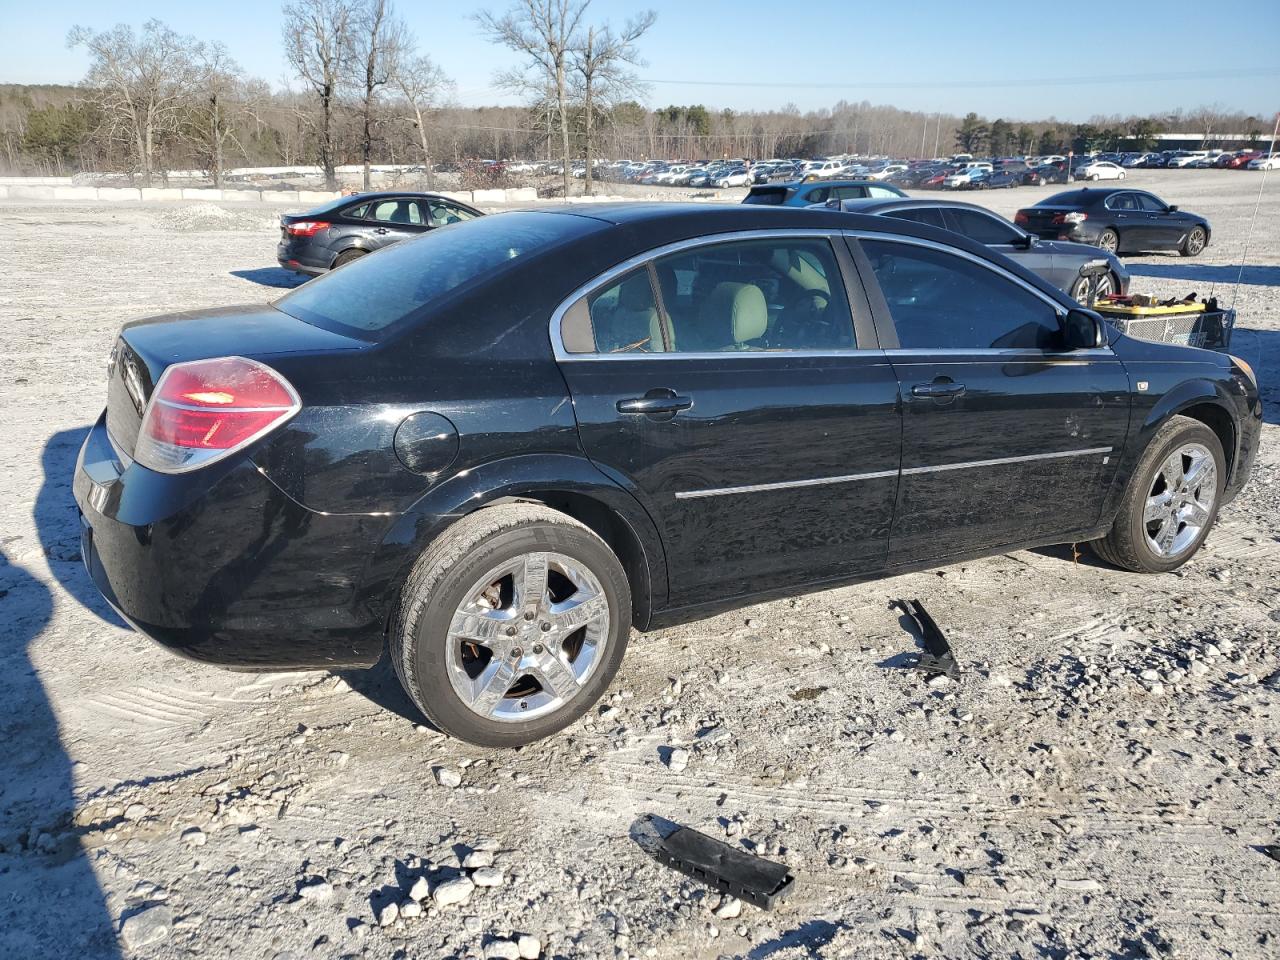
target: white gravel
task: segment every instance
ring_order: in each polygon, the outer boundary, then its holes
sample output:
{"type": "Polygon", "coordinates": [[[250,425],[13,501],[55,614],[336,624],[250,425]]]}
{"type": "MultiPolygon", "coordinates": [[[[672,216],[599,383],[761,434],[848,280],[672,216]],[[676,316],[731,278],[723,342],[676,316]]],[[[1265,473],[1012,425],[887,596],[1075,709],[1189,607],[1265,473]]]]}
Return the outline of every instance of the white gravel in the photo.
{"type": "MultiPolygon", "coordinates": [[[[1280,393],[1280,178],[1271,178],[1239,292],[1235,349],[1258,369],[1268,404],[1262,456],[1252,485],[1224,513],[1203,554],[1176,576],[1139,577],[1072,560],[1069,549],[1025,552],[782,601],[637,638],[608,697],[567,734],[516,752],[481,752],[423,728],[388,671],[241,675],[180,661],[118,624],[81,571],[69,483],[79,440],[103,403],[103,361],[119,323],[144,314],[269,299],[295,281],[274,268],[276,207],[236,204],[233,223],[185,205],[0,204],[0,315],[8,341],[0,359],[0,696],[0,957],[480,957],[537,939],[542,957],[717,958],[1083,956],[1275,957],[1280,946],[1280,865],[1258,850],[1280,839],[1276,670],[1280,669],[1280,393]],[[799,880],[794,896],[770,914],[728,900],[654,862],[631,836],[638,818],[652,812],[787,863],[799,880]],[[952,639],[966,672],[958,682],[934,688],[900,665],[913,647],[887,601],[919,596],[952,639]],[[483,836],[494,866],[460,869],[483,836]],[[421,916],[402,917],[402,904],[421,902],[421,916]],[[447,888],[466,906],[440,907],[447,888]],[[664,758],[684,750],[686,768],[664,758]]],[[[1230,171],[1146,171],[1130,181],[1212,219],[1215,240],[1202,258],[1128,257],[1139,291],[1231,295],[1261,175],[1230,171]]],[[[967,196],[1008,214],[1046,191],[1026,188],[967,196]]]]}

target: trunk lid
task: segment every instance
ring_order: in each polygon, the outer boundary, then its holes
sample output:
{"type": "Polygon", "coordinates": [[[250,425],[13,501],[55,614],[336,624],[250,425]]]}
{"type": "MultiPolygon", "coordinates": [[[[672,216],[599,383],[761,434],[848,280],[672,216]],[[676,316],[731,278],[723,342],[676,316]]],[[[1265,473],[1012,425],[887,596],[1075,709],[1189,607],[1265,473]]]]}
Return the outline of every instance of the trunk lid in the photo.
{"type": "Polygon", "coordinates": [[[272,357],[359,350],[370,344],[305,323],[264,304],[169,314],[126,324],[112,349],[108,365],[107,430],[118,451],[133,458],[142,417],[156,383],[169,365],[185,361],[237,355],[270,364],[272,357]]]}

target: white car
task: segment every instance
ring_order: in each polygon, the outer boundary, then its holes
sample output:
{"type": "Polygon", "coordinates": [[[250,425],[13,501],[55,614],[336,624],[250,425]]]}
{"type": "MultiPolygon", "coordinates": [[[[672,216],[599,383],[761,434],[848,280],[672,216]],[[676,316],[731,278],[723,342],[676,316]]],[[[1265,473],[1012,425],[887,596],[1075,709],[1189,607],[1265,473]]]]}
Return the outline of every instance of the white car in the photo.
{"type": "Polygon", "coordinates": [[[949,175],[943,180],[943,187],[950,189],[961,189],[970,186],[973,182],[990,174],[990,165],[988,164],[985,169],[979,166],[972,166],[949,175]]]}
{"type": "Polygon", "coordinates": [[[1273,154],[1268,156],[1258,157],[1250,161],[1247,165],[1247,169],[1256,170],[1265,170],[1280,169],[1280,154],[1273,154]]]}
{"type": "Polygon", "coordinates": [[[1207,156],[1207,152],[1201,151],[1194,152],[1183,152],[1175,154],[1166,162],[1166,168],[1180,168],[1185,167],[1207,156]]]}
{"type": "Polygon", "coordinates": [[[715,183],[717,187],[722,188],[741,186],[750,186],[753,181],[751,173],[744,169],[737,169],[722,175],[716,179],[715,183]]]}
{"type": "Polygon", "coordinates": [[[802,178],[823,178],[836,176],[844,170],[844,163],[834,160],[808,161],[802,173],[802,178]]]}
{"type": "Polygon", "coordinates": [[[656,175],[655,182],[662,184],[673,184],[677,182],[677,178],[689,168],[687,165],[673,165],[663,172],[656,175]]]}
{"type": "Polygon", "coordinates": [[[1078,166],[1073,173],[1074,178],[1081,180],[1120,180],[1125,178],[1126,174],[1123,168],[1113,162],[1105,161],[1095,161],[1078,166]]]}

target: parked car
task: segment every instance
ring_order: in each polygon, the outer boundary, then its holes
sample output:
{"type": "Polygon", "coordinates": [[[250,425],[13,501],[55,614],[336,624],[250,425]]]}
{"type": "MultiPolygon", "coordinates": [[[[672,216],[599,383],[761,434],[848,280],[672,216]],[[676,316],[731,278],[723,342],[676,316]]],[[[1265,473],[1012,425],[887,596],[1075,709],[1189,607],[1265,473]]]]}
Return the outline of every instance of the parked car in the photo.
{"type": "Polygon", "coordinates": [[[742,202],[748,204],[802,207],[824,203],[831,199],[885,198],[906,197],[906,193],[891,184],[868,181],[848,180],[828,180],[830,181],[775,183],[753,186],[742,202]]]}
{"type": "Polygon", "coordinates": [[[1166,168],[1179,168],[1186,167],[1207,155],[1206,151],[1177,151],[1168,157],[1165,163],[1166,168]]]}
{"type": "Polygon", "coordinates": [[[861,200],[831,201],[826,205],[852,213],[888,217],[920,223],[956,233],[1009,257],[1079,302],[1085,302],[1090,292],[1091,281],[1081,272],[1084,267],[1094,265],[1101,259],[1107,262],[1110,270],[1093,281],[1093,294],[1099,298],[1114,293],[1127,294],[1130,286],[1130,274],[1116,255],[1086,244],[1054,240],[1041,240],[989,210],[972,204],[952,201],[905,198],[893,200],[861,200]]]}
{"type": "Polygon", "coordinates": [[[1066,173],[1064,169],[1054,164],[1044,164],[1029,169],[1024,175],[1024,182],[1030,185],[1042,185],[1066,182],[1066,173]]]}
{"type": "Polygon", "coordinates": [[[745,186],[750,186],[753,181],[751,173],[744,167],[735,167],[722,172],[718,176],[715,182],[717,187],[722,188],[745,186]]]}
{"type": "Polygon", "coordinates": [[[708,168],[694,168],[686,172],[682,178],[684,185],[700,188],[710,186],[714,175],[708,168]]]}
{"type": "Polygon", "coordinates": [[[1167,204],[1149,192],[1116,187],[1084,188],[1059,193],[1017,212],[1014,222],[1029,232],[1046,239],[1060,239],[1094,244],[1111,253],[1134,253],[1152,250],[1177,250],[1184,256],[1198,256],[1210,242],[1211,230],[1207,219],[1167,204]]]}
{"type": "Polygon", "coordinates": [[[1073,175],[1076,179],[1093,181],[1104,180],[1124,180],[1126,175],[1124,169],[1115,163],[1104,161],[1094,161],[1080,166],[1073,171],[1073,175]]]}
{"type": "Polygon", "coordinates": [[[844,170],[845,165],[842,161],[834,160],[817,160],[806,163],[801,175],[804,180],[835,177],[844,170]]]}
{"type": "Polygon", "coordinates": [[[428,231],[483,216],[479,209],[436,194],[423,193],[379,192],[344,197],[302,214],[280,215],[280,240],[277,247],[277,260],[283,268],[310,275],[317,275],[345,264],[383,247],[428,231]]]}
{"type": "Polygon", "coordinates": [[[1265,155],[1260,150],[1242,150],[1228,157],[1227,161],[1223,166],[1229,169],[1237,169],[1246,168],[1252,160],[1265,155]]]}
{"type": "Polygon", "coordinates": [[[130,624],[168,648],[205,662],[254,669],[368,668],[388,656],[410,699],[444,733],[491,748],[520,746],[560,730],[589,710],[614,679],[633,627],[646,631],[782,593],[797,592],[1039,545],[1089,541],[1103,560],[1136,572],[1170,572],[1190,560],[1251,471],[1261,427],[1260,395],[1248,365],[1223,354],[1128,338],[1016,263],[964,237],[885,217],[730,206],[616,204],[593,207],[590,218],[562,211],[500,213],[396,245],[264,304],[188,312],[125,325],[112,351],[106,410],[86,436],[73,478],[88,576],[130,624]]]}
{"type": "Polygon", "coordinates": [[[952,172],[943,178],[942,185],[948,189],[969,189],[990,174],[990,169],[974,166],[952,172]]]}
{"type": "Polygon", "coordinates": [[[1011,188],[1021,186],[1027,170],[1025,168],[1003,167],[993,171],[973,184],[973,186],[982,189],[988,189],[1011,188]]]}
{"type": "Polygon", "coordinates": [[[1280,168],[1280,154],[1273,154],[1265,156],[1259,156],[1252,159],[1247,163],[1247,169],[1254,170],[1270,170],[1280,168]]]}

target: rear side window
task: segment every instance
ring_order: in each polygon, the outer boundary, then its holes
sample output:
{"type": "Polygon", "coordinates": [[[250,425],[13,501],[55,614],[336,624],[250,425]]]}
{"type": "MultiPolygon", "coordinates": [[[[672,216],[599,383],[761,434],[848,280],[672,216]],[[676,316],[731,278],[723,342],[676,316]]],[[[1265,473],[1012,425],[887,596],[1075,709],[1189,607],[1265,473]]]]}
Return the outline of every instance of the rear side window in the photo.
{"type": "Polygon", "coordinates": [[[854,346],[851,313],[833,252],[826,239],[780,238],[707,245],[662,258],[653,263],[663,307],[661,330],[667,351],[679,353],[840,349],[854,346]]]}
{"type": "Polygon", "coordinates": [[[886,214],[893,218],[917,222],[941,229],[948,229],[941,212],[938,208],[926,207],[924,208],[917,208],[899,209],[890,211],[886,214]]]}
{"type": "Polygon", "coordinates": [[[397,199],[377,202],[373,204],[371,218],[376,221],[404,225],[421,225],[425,221],[418,202],[414,200],[397,199]]]}
{"type": "Polygon", "coordinates": [[[894,189],[882,186],[873,185],[863,188],[858,188],[866,191],[866,196],[873,198],[890,198],[903,196],[900,192],[894,189]]]}
{"type": "Polygon", "coordinates": [[[1009,348],[1052,350],[1060,343],[1057,313],[1048,303],[993,270],[954,255],[929,248],[889,241],[861,240],[861,245],[872,265],[878,283],[889,308],[902,348],[979,350],[1009,348]]]}
{"type": "Polygon", "coordinates": [[[499,282],[503,268],[524,257],[552,250],[573,240],[607,228],[607,224],[589,218],[563,214],[515,212],[481,217],[448,230],[428,231],[418,237],[402,241],[310,281],[275,302],[274,306],[290,316],[334,331],[375,340],[423,314],[424,308],[483,282],[499,282]]]}
{"type": "Polygon", "coordinates": [[[587,315],[591,324],[595,353],[639,353],[662,352],[664,348],[659,320],[659,311],[648,266],[639,268],[607,288],[589,296],[587,300],[587,315]]]}
{"type": "Polygon", "coordinates": [[[960,208],[946,210],[945,213],[953,231],[982,244],[1010,244],[1019,240],[1021,236],[1015,229],[993,217],[979,212],[960,208]]]}
{"type": "Polygon", "coordinates": [[[748,204],[771,205],[782,205],[786,199],[787,191],[784,187],[774,189],[752,189],[743,202],[748,204]]]}

